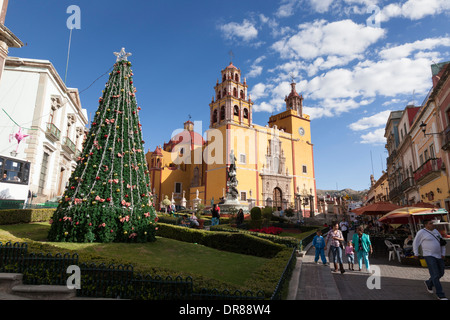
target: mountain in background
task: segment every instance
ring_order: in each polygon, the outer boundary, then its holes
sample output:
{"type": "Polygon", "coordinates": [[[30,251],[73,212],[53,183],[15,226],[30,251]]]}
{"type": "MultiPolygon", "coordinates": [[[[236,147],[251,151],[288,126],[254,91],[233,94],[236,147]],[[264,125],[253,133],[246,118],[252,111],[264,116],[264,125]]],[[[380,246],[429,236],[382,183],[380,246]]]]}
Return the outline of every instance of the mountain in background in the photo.
{"type": "Polygon", "coordinates": [[[353,201],[362,201],[364,197],[365,196],[366,196],[369,190],[356,191],[352,189],[346,188],[347,189],[339,190],[324,190],[316,189],[318,197],[323,197],[328,194],[328,195],[332,196],[341,197],[350,196],[353,201]]]}

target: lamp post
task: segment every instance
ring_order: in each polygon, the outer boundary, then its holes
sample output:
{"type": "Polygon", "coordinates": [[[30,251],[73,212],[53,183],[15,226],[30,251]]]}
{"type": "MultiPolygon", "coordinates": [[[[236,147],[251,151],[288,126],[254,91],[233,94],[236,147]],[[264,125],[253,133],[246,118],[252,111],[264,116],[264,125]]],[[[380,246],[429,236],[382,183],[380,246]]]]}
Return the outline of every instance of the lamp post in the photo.
{"type": "Polygon", "coordinates": [[[436,133],[426,133],[426,130],[427,124],[426,124],[422,121],[421,125],[419,126],[421,129],[424,135],[424,136],[431,135],[439,135],[443,133],[444,132],[436,133]]]}
{"type": "Polygon", "coordinates": [[[309,197],[310,205],[310,216],[313,217],[314,217],[314,199],[313,190],[314,189],[310,188],[310,193],[309,197]]]}

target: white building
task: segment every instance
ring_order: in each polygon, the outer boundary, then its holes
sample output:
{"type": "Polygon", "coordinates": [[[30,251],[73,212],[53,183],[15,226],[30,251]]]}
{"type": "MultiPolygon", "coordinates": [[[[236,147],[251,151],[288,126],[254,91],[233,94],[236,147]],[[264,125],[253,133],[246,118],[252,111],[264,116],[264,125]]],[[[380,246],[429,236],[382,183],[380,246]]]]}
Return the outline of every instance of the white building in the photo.
{"type": "MultiPolygon", "coordinates": [[[[76,159],[80,154],[88,120],[87,113],[81,106],[79,94],[77,89],[67,88],[50,61],[8,57],[5,66],[0,84],[0,109],[0,131],[0,158],[9,159],[28,161],[30,165],[29,189],[38,196],[33,202],[38,203],[60,196],[64,192],[65,186],[76,166],[76,159]],[[16,155],[17,141],[14,137],[10,142],[10,136],[20,131],[16,123],[22,127],[22,131],[29,136],[20,143],[16,155]]],[[[7,170],[5,165],[2,170],[7,170]]]]}

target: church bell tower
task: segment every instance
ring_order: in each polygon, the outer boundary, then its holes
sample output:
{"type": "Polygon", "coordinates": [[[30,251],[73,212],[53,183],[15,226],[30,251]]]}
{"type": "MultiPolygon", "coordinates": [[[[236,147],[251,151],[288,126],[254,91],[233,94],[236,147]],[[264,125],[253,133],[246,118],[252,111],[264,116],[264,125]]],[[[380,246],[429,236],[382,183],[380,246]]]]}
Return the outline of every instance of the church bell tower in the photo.
{"type": "Polygon", "coordinates": [[[292,80],[291,87],[291,93],[285,98],[286,106],[286,110],[293,110],[297,111],[298,116],[302,117],[303,115],[303,96],[298,94],[296,90],[296,83],[292,80]]]}
{"type": "Polygon", "coordinates": [[[248,94],[248,87],[245,80],[242,82],[241,70],[234,66],[232,62],[225,69],[221,71],[221,82],[217,81],[215,88],[215,94],[210,104],[210,113],[211,119],[210,124],[210,128],[215,128],[227,123],[236,123],[241,125],[250,126],[252,123],[252,108],[253,104],[248,94]]]}

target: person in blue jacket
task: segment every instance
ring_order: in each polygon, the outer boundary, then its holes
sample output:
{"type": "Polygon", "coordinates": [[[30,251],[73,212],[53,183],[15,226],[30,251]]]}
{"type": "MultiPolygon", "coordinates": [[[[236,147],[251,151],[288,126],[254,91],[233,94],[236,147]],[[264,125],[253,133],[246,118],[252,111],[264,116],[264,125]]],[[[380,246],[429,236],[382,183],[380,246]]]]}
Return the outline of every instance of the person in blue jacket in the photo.
{"type": "Polygon", "coordinates": [[[319,257],[320,256],[323,263],[323,265],[327,265],[327,261],[325,255],[326,244],[325,240],[322,235],[322,231],[321,230],[317,230],[316,235],[313,239],[312,245],[315,249],[315,263],[318,263],[319,257]]]}

